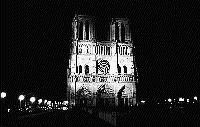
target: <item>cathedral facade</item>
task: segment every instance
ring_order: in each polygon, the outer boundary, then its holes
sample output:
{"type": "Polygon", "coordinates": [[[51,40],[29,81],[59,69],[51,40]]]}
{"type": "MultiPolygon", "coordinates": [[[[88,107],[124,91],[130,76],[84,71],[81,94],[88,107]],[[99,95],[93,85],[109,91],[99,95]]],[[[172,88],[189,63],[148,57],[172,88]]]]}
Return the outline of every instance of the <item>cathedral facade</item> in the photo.
{"type": "Polygon", "coordinates": [[[90,16],[82,15],[76,15],[73,19],[72,26],[72,38],[68,71],[67,93],[67,97],[70,103],[74,105],[91,106],[132,106],[136,104],[136,85],[138,81],[137,76],[137,69],[135,61],[134,51],[135,49],[131,37],[129,22],[128,18],[113,18],[110,23],[109,40],[107,41],[100,41],[96,40],[95,29],[95,18],[90,16]]]}

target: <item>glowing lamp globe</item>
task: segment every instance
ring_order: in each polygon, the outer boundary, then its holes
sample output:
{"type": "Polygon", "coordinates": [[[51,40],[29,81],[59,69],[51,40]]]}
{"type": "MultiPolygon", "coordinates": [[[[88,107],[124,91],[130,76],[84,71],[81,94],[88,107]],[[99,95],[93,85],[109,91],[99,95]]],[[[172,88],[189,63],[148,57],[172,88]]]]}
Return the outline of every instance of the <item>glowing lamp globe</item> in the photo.
{"type": "Polygon", "coordinates": [[[6,93],[5,92],[1,92],[1,98],[5,98],[6,97],[6,93]]]}
{"type": "Polygon", "coordinates": [[[36,97],[31,97],[30,100],[33,104],[34,103],[36,99],[34,98],[36,97]]]}
{"type": "Polygon", "coordinates": [[[169,97],[168,102],[172,102],[172,99],[170,98],[169,97]]]}
{"type": "Polygon", "coordinates": [[[18,99],[21,101],[25,99],[25,96],[24,95],[20,95],[18,99]]]}
{"type": "Polygon", "coordinates": [[[42,99],[39,99],[38,102],[40,105],[42,103],[42,99]]]}

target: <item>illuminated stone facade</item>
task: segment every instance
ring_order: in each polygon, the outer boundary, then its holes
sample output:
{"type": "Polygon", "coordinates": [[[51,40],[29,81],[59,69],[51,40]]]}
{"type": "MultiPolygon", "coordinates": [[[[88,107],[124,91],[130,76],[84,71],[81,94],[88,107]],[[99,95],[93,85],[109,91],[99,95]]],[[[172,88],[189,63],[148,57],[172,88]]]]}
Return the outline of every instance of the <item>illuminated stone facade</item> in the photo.
{"type": "Polygon", "coordinates": [[[72,25],[73,34],[70,54],[71,56],[69,60],[68,76],[67,93],[70,103],[75,105],[94,106],[130,106],[136,104],[136,83],[138,82],[137,78],[137,70],[135,62],[134,49],[133,43],[131,39],[131,33],[129,27],[129,20],[125,18],[113,18],[110,24],[110,41],[97,41],[95,35],[95,21],[94,17],[83,15],[76,15],[73,20],[72,25]]]}

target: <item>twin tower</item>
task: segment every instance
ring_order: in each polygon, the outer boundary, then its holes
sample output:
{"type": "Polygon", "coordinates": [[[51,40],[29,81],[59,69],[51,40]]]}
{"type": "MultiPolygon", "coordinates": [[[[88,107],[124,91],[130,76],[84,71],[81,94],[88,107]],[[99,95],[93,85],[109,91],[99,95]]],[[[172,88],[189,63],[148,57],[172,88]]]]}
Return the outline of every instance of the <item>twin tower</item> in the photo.
{"type": "MultiPolygon", "coordinates": [[[[133,43],[131,39],[131,34],[129,24],[129,20],[126,18],[113,18],[110,24],[109,40],[103,41],[99,41],[96,39],[95,24],[95,18],[90,16],[82,15],[75,15],[72,22],[72,32],[73,30],[72,38],[68,71],[67,96],[70,103],[74,105],[78,105],[90,107],[102,107],[109,106],[107,107],[119,106],[123,107],[135,105],[136,103],[136,92],[137,74],[137,70],[134,53],[134,48],[133,43]]],[[[102,30],[105,28],[101,28],[102,30]]]]}
{"type": "MultiPolygon", "coordinates": [[[[73,39],[84,40],[94,40],[96,39],[95,24],[95,18],[90,16],[82,15],[76,15],[73,20],[72,24],[73,30],[73,39]]],[[[131,35],[129,25],[129,20],[126,18],[113,18],[110,24],[110,29],[109,33],[110,41],[115,41],[117,40],[121,42],[130,42],[131,40],[131,35]]],[[[105,32],[107,32],[106,30],[105,32]]]]}

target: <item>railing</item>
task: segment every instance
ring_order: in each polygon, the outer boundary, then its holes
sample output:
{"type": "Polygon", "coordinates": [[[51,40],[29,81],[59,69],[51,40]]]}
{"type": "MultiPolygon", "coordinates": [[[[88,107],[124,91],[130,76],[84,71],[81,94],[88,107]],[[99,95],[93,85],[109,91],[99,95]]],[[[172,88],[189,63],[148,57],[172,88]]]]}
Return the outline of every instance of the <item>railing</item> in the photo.
{"type": "Polygon", "coordinates": [[[82,82],[82,83],[86,82],[90,83],[95,82],[99,83],[97,82],[105,82],[109,83],[116,82],[122,83],[123,82],[134,82],[134,75],[71,75],[70,77],[70,81],[73,82],[82,82]]]}

